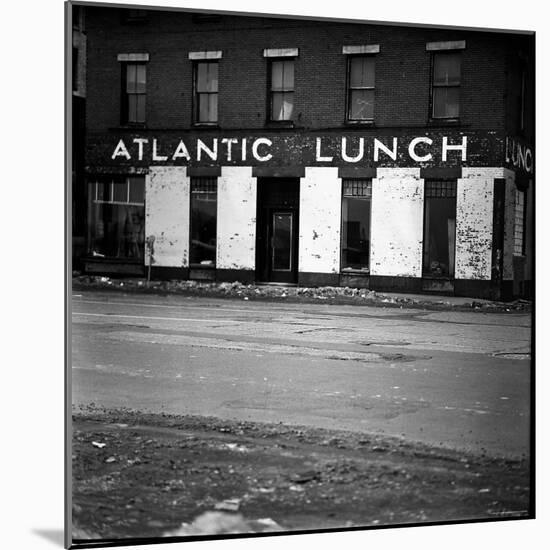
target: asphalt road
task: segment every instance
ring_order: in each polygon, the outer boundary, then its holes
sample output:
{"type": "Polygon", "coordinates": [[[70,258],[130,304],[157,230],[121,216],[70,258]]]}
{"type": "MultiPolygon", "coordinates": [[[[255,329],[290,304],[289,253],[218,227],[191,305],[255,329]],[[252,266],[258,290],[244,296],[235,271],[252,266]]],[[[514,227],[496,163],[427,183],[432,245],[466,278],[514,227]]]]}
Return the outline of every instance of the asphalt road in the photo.
{"type": "Polygon", "coordinates": [[[435,445],[501,456],[525,457],[529,454],[530,412],[530,314],[463,312],[437,312],[415,309],[280,303],[114,293],[80,292],[73,294],[72,341],[72,393],[74,406],[91,404],[111,408],[120,407],[176,414],[197,414],[221,418],[303,425],[390,435],[435,445]]]}

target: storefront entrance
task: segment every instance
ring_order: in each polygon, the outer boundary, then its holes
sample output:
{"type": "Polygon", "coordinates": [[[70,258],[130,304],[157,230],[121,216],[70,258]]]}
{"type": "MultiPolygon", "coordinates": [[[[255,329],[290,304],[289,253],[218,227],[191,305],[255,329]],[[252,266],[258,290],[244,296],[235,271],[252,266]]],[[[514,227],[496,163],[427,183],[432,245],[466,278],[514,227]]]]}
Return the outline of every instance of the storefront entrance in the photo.
{"type": "Polygon", "coordinates": [[[298,225],[299,203],[299,178],[258,178],[258,185],[256,261],[256,280],[264,282],[296,283],[298,271],[298,225]]]}

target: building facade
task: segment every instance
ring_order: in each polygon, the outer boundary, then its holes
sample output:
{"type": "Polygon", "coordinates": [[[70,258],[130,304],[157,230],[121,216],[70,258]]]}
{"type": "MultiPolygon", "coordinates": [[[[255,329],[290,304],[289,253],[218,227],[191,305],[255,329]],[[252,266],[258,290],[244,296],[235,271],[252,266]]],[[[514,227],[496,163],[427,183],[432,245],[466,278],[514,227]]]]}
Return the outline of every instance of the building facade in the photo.
{"type": "Polygon", "coordinates": [[[533,269],[534,131],[534,36],[527,34],[400,26],[194,12],[87,7],[86,12],[86,249],[81,261],[87,273],[144,275],[148,270],[153,278],[353,286],[381,290],[442,293],[500,299],[530,295],[533,269]]]}

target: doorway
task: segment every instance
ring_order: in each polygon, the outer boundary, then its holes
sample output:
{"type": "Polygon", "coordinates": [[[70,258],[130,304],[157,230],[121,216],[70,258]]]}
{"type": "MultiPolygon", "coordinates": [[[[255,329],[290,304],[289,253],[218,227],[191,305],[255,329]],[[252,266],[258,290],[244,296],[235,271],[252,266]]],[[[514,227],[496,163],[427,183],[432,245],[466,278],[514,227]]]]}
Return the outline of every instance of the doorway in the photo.
{"type": "Polygon", "coordinates": [[[257,281],[296,284],[298,273],[298,226],[299,204],[299,178],[259,178],[258,183],[257,216],[256,275],[257,281]]]}

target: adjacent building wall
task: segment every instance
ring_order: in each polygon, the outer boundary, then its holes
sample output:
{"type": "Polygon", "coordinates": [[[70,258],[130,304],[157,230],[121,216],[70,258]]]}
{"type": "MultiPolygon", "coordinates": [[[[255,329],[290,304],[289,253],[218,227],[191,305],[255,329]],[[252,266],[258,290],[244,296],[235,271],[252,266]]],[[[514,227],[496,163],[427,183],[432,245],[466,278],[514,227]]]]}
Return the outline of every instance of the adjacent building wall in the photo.
{"type": "Polygon", "coordinates": [[[341,181],[338,177],[338,167],[305,167],[305,175],[300,184],[299,241],[299,272],[309,273],[338,274],[340,266],[340,237],[341,215],[341,181]]]}
{"type": "Polygon", "coordinates": [[[421,277],[422,271],[423,209],[424,203],[424,189],[419,168],[405,168],[401,169],[385,168],[377,168],[377,178],[373,179],[372,192],[371,259],[371,274],[383,276],[421,277]]]}
{"type": "Polygon", "coordinates": [[[146,177],[146,210],[145,237],[155,236],[153,261],[152,265],[158,267],[188,267],[189,245],[190,181],[186,173],[186,167],[151,167],[149,173],[146,177]]]}
{"type": "Polygon", "coordinates": [[[491,168],[462,168],[462,178],[457,179],[456,247],[455,278],[469,280],[490,280],[492,264],[494,178],[502,177],[503,169],[491,168]]]}
{"type": "Polygon", "coordinates": [[[256,210],[257,182],[252,176],[252,167],[228,167],[224,166],[218,179],[217,212],[217,256],[216,265],[217,269],[246,270],[255,270],[256,210]]]}
{"type": "Polygon", "coordinates": [[[514,247],[514,233],[515,211],[515,194],[516,190],[515,175],[513,171],[504,169],[504,177],[506,181],[505,186],[505,202],[504,225],[504,238],[503,261],[503,281],[511,281],[514,277],[513,265],[514,247]]]}

